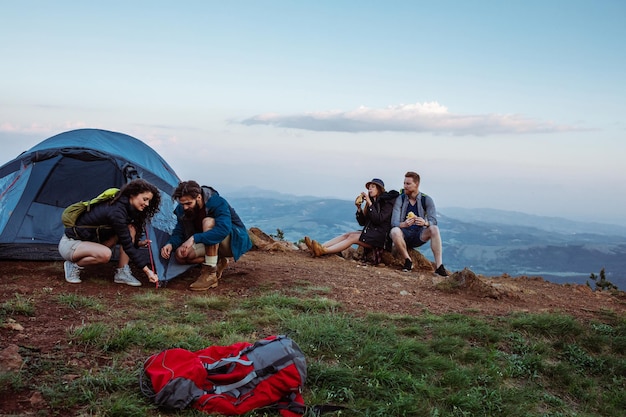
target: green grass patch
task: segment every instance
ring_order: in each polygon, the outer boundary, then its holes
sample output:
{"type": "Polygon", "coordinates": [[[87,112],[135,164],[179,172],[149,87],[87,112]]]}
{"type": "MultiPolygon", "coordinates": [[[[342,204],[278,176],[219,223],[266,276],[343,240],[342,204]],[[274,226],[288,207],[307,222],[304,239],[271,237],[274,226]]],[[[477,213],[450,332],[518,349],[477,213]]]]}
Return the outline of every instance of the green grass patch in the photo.
{"type": "Polygon", "coordinates": [[[89,309],[98,312],[102,312],[106,310],[106,307],[98,300],[92,297],[81,296],[81,295],[71,293],[69,294],[61,294],[56,297],[59,304],[65,305],[69,307],[76,310],[85,309],[89,309]]]}
{"type": "Polygon", "coordinates": [[[231,299],[223,297],[205,296],[193,296],[188,299],[186,303],[187,307],[203,310],[211,310],[224,311],[228,309],[231,304],[231,299]]]}
{"type": "MultiPolygon", "coordinates": [[[[115,314],[125,319],[112,322],[98,314],[67,330],[67,337],[49,352],[26,351],[24,366],[18,373],[0,373],[1,395],[33,386],[43,394],[54,415],[143,416],[165,415],[141,395],[138,382],[139,368],[150,355],[172,347],[198,350],[214,344],[225,345],[242,341],[254,341],[273,334],[286,334],[296,341],[307,357],[308,373],[304,394],[308,405],[331,403],[345,406],[339,416],[503,416],[523,417],[564,416],[622,416],[626,403],[626,318],[613,313],[585,323],[563,314],[519,314],[496,318],[452,314],[438,315],[425,311],[416,316],[376,314],[357,316],[346,313],[339,304],[313,291],[309,297],[298,298],[270,292],[241,300],[222,297],[199,295],[173,298],[166,292],[148,292],[134,295],[131,302],[116,301],[115,314]],[[68,346],[80,346],[68,356],[68,346]]],[[[63,295],[54,300],[75,309],[100,309],[98,298],[63,295]]],[[[24,314],[34,308],[32,300],[17,295],[1,304],[4,314],[24,314]]],[[[266,411],[256,411],[248,417],[271,415],[266,411]]],[[[183,414],[197,416],[204,414],[189,409],[183,414]]]]}
{"type": "Polygon", "coordinates": [[[33,299],[29,297],[26,297],[20,294],[15,293],[12,299],[3,302],[0,306],[0,312],[2,316],[9,315],[18,315],[33,316],[35,312],[35,307],[33,299]]]}

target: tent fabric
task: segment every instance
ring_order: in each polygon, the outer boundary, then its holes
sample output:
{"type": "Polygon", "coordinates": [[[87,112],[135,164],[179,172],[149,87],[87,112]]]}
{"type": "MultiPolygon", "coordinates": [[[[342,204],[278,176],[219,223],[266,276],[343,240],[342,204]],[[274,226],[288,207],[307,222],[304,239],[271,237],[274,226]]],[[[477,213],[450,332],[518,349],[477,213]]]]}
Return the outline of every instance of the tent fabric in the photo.
{"type": "Polygon", "coordinates": [[[151,248],[157,273],[162,281],[166,281],[185,271],[189,266],[178,265],[174,260],[166,261],[159,256],[160,247],[164,245],[175,225],[174,202],[171,197],[173,191],[180,181],[175,172],[159,154],[140,140],[125,134],[97,129],[78,129],[53,136],[41,142],[0,167],[0,259],[45,260],[62,260],[56,247],[63,233],[61,214],[65,207],[75,202],[92,198],[107,188],[118,187],[135,178],[142,178],[156,186],[161,194],[161,207],[145,230],[152,243],[151,248]]]}

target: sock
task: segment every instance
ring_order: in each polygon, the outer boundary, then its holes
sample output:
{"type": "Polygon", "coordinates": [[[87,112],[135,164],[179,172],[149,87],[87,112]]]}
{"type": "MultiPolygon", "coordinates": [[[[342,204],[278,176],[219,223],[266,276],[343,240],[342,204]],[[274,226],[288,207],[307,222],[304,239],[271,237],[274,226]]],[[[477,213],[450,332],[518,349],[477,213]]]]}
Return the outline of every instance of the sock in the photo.
{"type": "Polygon", "coordinates": [[[205,255],[205,260],[203,264],[209,266],[213,266],[214,268],[217,264],[218,258],[218,256],[211,256],[205,255]]]}

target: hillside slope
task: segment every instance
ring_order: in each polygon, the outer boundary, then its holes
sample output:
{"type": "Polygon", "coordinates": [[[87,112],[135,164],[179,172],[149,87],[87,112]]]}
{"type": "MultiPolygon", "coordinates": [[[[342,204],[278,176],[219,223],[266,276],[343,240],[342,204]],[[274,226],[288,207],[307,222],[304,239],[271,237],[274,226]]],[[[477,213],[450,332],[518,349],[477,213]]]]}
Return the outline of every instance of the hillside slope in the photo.
{"type": "MultiPolygon", "coordinates": [[[[583,285],[564,285],[548,282],[539,277],[479,277],[469,270],[455,271],[449,279],[434,276],[428,263],[423,270],[404,273],[395,266],[369,266],[357,261],[333,255],[313,259],[307,251],[286,242],[271,242],[249,252],[226,269],[218,287],[205,293],[191,292],[187,288],[200,274],[199,268],[193,268],[160,289],[146,282],[142,273],[135,274],[145,283],[140,287],[130,287],[112,283],[114,263],[86,269],[81,273],[82,284],[68,284],[63,277],[63,265],[61,261],[48,262],[0,261],[0,305],[3,309],[0,315],[0,369],[10,369],[12,359],[20,351],[44,357],[63,355],[68,358],[85,357],[85,346],[71,341],[71,331],[104,316],[111,328],[124,328],[128,323],[128,316],[141,315],[142,304],[132,305],[136,295],[163,294],[168,302],[182,309],[204,294],[212,299],[242,300],[274,292],[300,299],[325,298],[337,302],[336,312],[359,316],[371,314],[418,316],[426,313],[436,315],[455,313],[480,317],[499,317],[521,312],[538,314],[551,313],[571,315],[583,321],[600,321],[608,316],[626,317],[626,292],[595,292],[583,285]],[[104,312],[66,303],[74,297],[108,307],[104,312]],[[128,314],[117,314],[120,309],[128,314]]],[[[33,415],[50,407],[39,393],[27,387],[10,395],[0,396],[0,415],[33,415]]],[[[209,321],[223,321],[220,311],[208,308],[204,314],[209,321]]],[[[88,373],[95,364],[89,360],[81,360],[72,364],[88,373]]],[[[257,328],[254,334],[266,335],[267,329],[257,328]]],[[[161,323],[167,325],[170,321],[164,316],[161,323]]]]}
{"type": "MultiPolygon", "coordinates": [[[[592,317],[610,311],[620,314],[626,313],[626,293],[595,292],[585,285],[556,284],[539,277],[512,277],[505,275],[494,277],[478,276],[468,269],[456,271],[448,278],[439,277],[428,271],[403,272],[395,266],[373,266],[334,255],[314,259],[306,249],[286,249],[286,245],[271,245],[265,249],[254,249],[235,262],[231,261],[222,278],[219,287],[210,291],[209,295],[247,297],[270,289],[298,297],[305,288],[307,294],[336,300],[346,312],[364,314],[371,312],[394,314],[419,315],[426,311],[436,314],[453,313],[494,316],[520,312],[560,312],[579,317],[592,317]]],[[[2,261],[0,265],[0,301],[8,300],[17,295],[39,299],[43,290],[51,294],[68,293],[97,296],[113,302],[121,296],[150,291],[167,291],[173,297],[182,299],[199,294],[186,289],[200,273],[199,268],[193,268],[170,282],[166,287],[157,289],[146,281],[142,273],[134,274],[145,283],[142,287],[132,288],[112,283],[114,264],[88,268],[81,274],[82,284],[69,284],[63,280],[63,262],[32,262],[2,261]]],[[[46,306],[37,304],[37,314],[46,317],[46,306]]],[[[36,333],[29,336],[35,339],[43,336],[36,333]]],[[[64,330],[71,322],[61,322],[64,330]]]]}

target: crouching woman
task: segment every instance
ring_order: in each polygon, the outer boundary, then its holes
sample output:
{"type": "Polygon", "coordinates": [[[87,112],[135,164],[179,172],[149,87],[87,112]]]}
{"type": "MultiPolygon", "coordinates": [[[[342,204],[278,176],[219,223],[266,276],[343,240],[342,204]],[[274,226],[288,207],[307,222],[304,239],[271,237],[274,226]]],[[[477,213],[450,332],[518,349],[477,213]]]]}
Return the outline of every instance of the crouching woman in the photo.
{"type": "Polygon", "coordinates": [[[158,282],[158,276],[152,271],[149,252],[140,248],[150,245],[148,240],[140,240],[146,222],[152,218],[158,211],[160,203],[160,193],[155,186],[142,179],[135,179],[124,185],[113,199],[92,206],[79,216],[74,227],[66,228],[58,247],[60,255],[65,259],[64,268],[66,282],[81,283],[80,274],[85,266],[109,263],[112,256],[112,249],[116,244],[120,245],[118,266],[113,282],[138,287],[142,283],[133,276],[129,267],[130,260],[145,273],[150,282],[158,282]]]}

